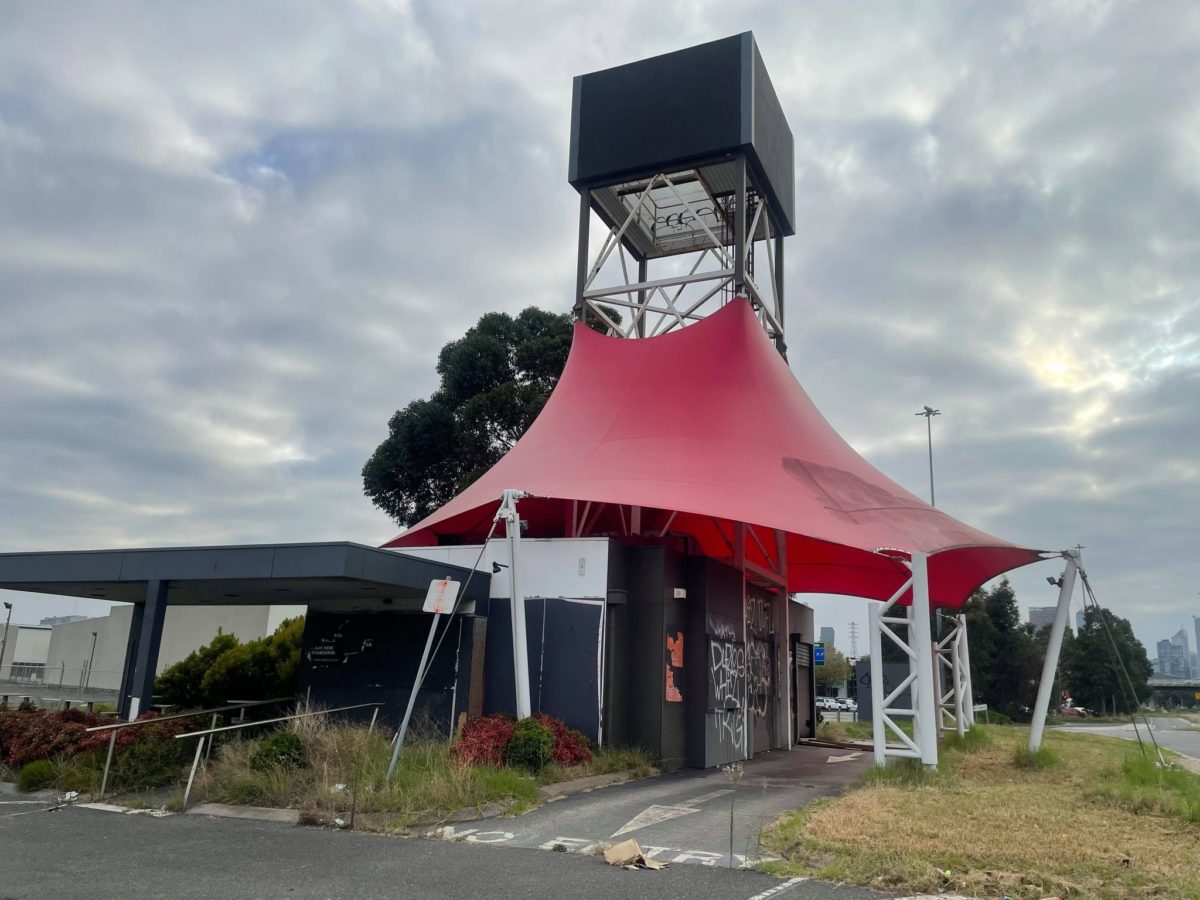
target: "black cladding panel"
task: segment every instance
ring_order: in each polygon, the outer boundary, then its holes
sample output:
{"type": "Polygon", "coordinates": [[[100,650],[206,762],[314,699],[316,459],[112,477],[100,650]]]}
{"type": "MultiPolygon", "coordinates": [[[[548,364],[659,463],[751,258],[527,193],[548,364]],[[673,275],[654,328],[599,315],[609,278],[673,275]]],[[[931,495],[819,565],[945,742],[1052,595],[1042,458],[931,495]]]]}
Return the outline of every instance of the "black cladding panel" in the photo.
{"type": "Polygon", "coordinates": [[[742,38],[737,36],[586,75],[576,79],[577,140],[571,162],[571,183],[576,184],[643,169],[650,165],[707,156],[737,148],[743,143],[742,98],[742,38]]]}
{"type": "Polygon", "coordinates": [[[748,32],[625,65],[576,77],[573,89],[569,183],[578,188],[612,183],[742,151],[746,153],[787,234],[794,233],[793,137],[752,35],[748,32]]]}

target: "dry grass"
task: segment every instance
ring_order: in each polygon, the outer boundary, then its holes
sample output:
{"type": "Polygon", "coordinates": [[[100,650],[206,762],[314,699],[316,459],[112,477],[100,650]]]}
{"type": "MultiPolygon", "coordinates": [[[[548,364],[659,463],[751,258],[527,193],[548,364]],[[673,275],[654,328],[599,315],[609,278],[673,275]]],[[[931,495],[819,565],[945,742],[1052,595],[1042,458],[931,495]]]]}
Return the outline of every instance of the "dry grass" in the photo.
{"type": "Polygon", "coordinates": [[[922,779],[873,778],[859,789],[781,820],[766,837],[767,844],[787,859],[775,869],[888,889],[1036,898],[1051,895],[1090,897],[1200,897],[1200,831],[1182,816],[1178,793],[1192,787],[1155,789],[1133,781],[1125,765],[1132,748],[1117,740],[1071,734],[1047,733],[1046,743],[1061,763],[1042,768],[1019,768],[1014,753],[1027,738],[1026,728],[992,727],[991,745],[949,754],[940,774],[922,779]],[[1157,806],[1147,798],[1160,795],[1157,806]]]}
{"type": "Polygon", "coordinates": [[[305,765],[293,770],[276,766],[257,771],[250,763],[261,739],[229,742],[198,777],[191,802],[213,801],[244,805],[301,809],[302,820],[311,824],[336,824],[340,818],[342,826],[384,832],[403,831],[416,823],[438,821],[458,811],[487,809],[514,815],[537,804],[539,783],[627,769],[641,775],[652,773],[647,754],[635,750],[602,752],[588,767],[551,767],[536,777],[507,767],[461,766],[450,759],[445,738],[436,738],[430,730],[414,729],[404,747],[391,783],[385,779],[391,753],[388,733],[378,730],[368,735],[367,727],[333,724],[322,715],[293,721],[290,726],[304,745],[305,765]]]}
{"type": "Polygon", "coordinates": [[[198,781],[192,795],[197,799],[245,805],[297,808],[306,821],[315,824],[335,824],[339,818],[346,827],[397,832],[419,821],[433,821],[454,811],[501,804],[504,809],[517,809],[537,803],[537,785],[533,778],[508,769],[457,766],[449,759],[446,743],[417,735],[404,747],[392,782],[385,780],[391,752],[387,734],[377,730],[369,735],[365,727],[332,724],[322,715],[290,723],[304,745],[306,764],[292,771],[278,766],[256,771],[250,761],[260,741],[248,740],[227,744],[198,781]]]}

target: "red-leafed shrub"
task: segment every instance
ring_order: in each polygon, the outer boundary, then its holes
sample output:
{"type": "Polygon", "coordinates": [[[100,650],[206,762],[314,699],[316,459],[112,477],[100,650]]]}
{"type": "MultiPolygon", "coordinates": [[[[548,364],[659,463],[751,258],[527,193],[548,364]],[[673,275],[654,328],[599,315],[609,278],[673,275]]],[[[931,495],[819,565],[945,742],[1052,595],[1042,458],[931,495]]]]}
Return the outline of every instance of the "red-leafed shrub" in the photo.
{"type": "MultiPolygon", "coordinates": [[[[110,732],[87,733],[87,728],[112,722],[95,715],[76,710],[50,712],[40,711],[0,710],[0,759],[11,768],[18,769],[32,761],[61,757],[72,758],[107,746],[110,732]]],[[[189,720],[181,719],[146,726],[142,728],[117,730],[116,749],[120,751],[140,742],[173,740],[175,735],[184,732],[189,725],[189,720]]],[[[146,714],[139,719],[146,720],[155,718],[154,714],[146,714]]]]}
{"type": "Polygon", "coordinates": [[[552,732],[555,742],[553,752],[553,758],[558,764],[570,766],[589,763],[592,759],[592,755],[587,737],[582,733],[568,727],[563,721],[551,717],[543,713],[539,713],[535,717],[552,732]]]}
{"type": "MultiPolygon", "coordinates": [[[[506,757],[506,749],[512,737],[516,722],[509,716],[496,714],[468,719],[461,729],[451,749],[452,754],[459,763],[470,765],[483,764],[502,765],[506,757]]],[[[565,725],[561,720],[539,713],[534,717],[550,731],[554,739],[552,755],[555,762],[562,765],[570,766],[586,764],[592,760],[590,743],[584,734],[565,725]]]]}
{"type": "Polygon", "coordinates": [[[500,766],[503,762],[505,748],[515,728],[515,721],[509,717],[497,714],[488,716],[470,718],[463,725],[451,749],[452,754],[457,761],[466,765],[490,764],[500,766]]]}

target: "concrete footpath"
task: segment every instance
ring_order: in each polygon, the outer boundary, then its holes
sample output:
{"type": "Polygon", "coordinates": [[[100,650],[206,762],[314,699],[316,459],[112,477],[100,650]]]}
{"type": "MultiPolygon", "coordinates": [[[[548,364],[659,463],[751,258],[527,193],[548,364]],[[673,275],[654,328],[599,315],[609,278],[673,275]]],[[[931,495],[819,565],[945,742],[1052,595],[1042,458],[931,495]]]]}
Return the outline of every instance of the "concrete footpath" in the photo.
{"type": "Polygon", "coordinates": [[[723,868],[751,866],[768,857],[758,843],[759,833],[782,813],[801,807],[822,796],[839,793],[860,778],[873,762],[868,752],[807,746],[765,754],[744,764],[743,780],[735,785],[722,770],[687,770],[565,798],[518,817],[491,819],[434,829],[428,835],[445,840],[581,854],[595,853],[598,845],[634,838],[653,859],[678,864],[692,863],[723,868]],[[733,816],[732,858],[730,834],[731,805],[733,816]]]}

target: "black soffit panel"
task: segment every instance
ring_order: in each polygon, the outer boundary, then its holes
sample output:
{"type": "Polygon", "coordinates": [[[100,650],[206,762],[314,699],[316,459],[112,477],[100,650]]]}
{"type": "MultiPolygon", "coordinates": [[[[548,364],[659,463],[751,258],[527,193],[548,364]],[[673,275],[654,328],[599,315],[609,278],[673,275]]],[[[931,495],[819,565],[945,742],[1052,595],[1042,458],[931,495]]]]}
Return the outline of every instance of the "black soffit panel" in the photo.
{"type": "MultiPolygon", "coordinates": [[[[169,604],[255,605],[262,604],[306,604],[318,601],[387,598],[399,601],[423,599],[431,581],[447,577],[464,582],[471,571],[466,568],[348,542],[0,554],[0,588],[137,603],[145,601],[145,586],[150,580],[169,581],[169,604]]],[[[471,578],[467,599],[487,598],[490,575],[479,571],[471,578]]]]}

